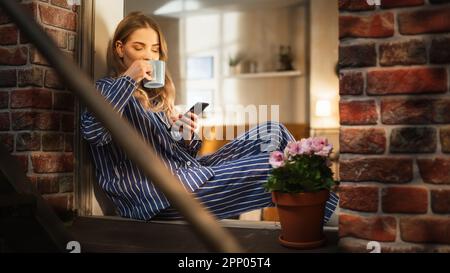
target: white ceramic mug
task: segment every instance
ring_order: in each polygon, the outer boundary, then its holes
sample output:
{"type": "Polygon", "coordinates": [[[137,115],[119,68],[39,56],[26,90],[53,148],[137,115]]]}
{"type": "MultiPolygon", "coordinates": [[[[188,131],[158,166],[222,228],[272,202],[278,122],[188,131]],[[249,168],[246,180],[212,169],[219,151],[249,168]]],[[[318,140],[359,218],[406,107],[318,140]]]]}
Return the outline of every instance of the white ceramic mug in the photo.
{"type": "Polygon", "coordinates": [[[146,88],[160,88],[164,86],[165,84],[165,62],[160,60],[150,60],[148,61],[152,66],[152,80],[150,81],[146,79],[143,80],[143,86],[146,88]]]}

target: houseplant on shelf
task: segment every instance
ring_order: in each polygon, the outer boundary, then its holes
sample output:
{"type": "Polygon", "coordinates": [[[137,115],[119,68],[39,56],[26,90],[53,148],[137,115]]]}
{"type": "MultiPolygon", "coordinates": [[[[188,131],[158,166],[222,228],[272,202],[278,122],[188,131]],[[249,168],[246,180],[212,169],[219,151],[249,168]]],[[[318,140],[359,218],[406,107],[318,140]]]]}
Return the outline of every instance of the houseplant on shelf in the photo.
{"type": "Polygon", "coordinates": [[[284,246],[300,249],[308,249],[318,247],[325,243],[325,238],[323,232],[323,221],[326,201],[328,200],[330,191],[337,183],[333,178],[333,173],[331,169],[330,155],[332,151],[332,145],[328,143],[327,139],[322,137],[313,137],[288,143],[284,151],[275,151],[271,153],[269,161],[273,168],[267,182],[263,185],[267,191],[272,192],[272,200],[276,205],[280,219],[281,229],[281,234],[279,238],[280,243],[284,246]]]}
{"type": "Polygon", "coordinates": [[[230,75],[236,75],[241,73],[241,68],[242,62],[244,58],[243,54],[239,53],[234,57],[229,56],[229,71],[230,75]]]}

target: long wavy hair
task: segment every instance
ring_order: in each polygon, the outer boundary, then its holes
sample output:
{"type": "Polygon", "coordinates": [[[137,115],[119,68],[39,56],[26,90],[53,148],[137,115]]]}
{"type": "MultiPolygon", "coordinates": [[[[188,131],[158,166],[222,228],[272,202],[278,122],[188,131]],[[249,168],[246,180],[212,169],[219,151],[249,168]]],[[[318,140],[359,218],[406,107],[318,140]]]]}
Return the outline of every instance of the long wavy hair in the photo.
{"type": "MultiPolygon", "coordinates": [[[[110,42],[107,52],[107,58],[108,68],[110,69],[109,74],[112,77],[117,77],[124,73],[127,68],[117,53],[116,48],[116,42],[120,41],[125,44],[130,35],[135,31],[142,28],[151,28],[158,33],[160,45],[159,59],[166,62],[168,58],[168,50],[166,40],[158,24],[151,18],[140,12],[132,12],[125,17],[118,25],[115,31],[113,38],[110,42]]],[[[175,87],[169,71],[166,66],[165,82],[165,86],[160,88],[152,89],[143,88],[141,85],[136,89],[133,95],[142,105],[146,109],[155,112],[165,112],[169,118],[177,113],[174,108],[175,94],[175,87]]]]}

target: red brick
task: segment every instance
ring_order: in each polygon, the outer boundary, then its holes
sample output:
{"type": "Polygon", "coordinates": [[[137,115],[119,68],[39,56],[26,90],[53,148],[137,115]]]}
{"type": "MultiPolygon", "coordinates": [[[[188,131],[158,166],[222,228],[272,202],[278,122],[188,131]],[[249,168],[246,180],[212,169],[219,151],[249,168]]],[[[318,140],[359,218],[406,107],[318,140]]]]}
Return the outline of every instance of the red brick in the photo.
{"type": "Polygon", "coordinates": [[[374,181],[386,183],[403,183],[411,181],[413,177],[413,163],[412,159],[406,158],[391,158],[383,157],[381,158],[359,158],[344,160],[340,160],[339,169],[340,179],[343,181],[352,181],[356,182],[363,181],[374,181]]]}
{"type": "Polygon", "coordinates": [[[376,66],[376,57],[375,44],[372,43],[368,44],[361,44],[345,46],[339,46],[339,68],[352,67],[363,67],[376,66]]]}
{"type": "Polygon", "coordinates": [[[417,161],[421,177],[425,183],[438,184],[450,184],[450,159],[446,158],[436,158],[434,159],[417,159],[417,161]]]}
{"type": "Polygon", "coordinates": [[[402,65],[425,64],[427,60],[426,49],[425,43],[421,40],[408,40],[410,41],[392,42],[388,42],[381,44],[379,48],[380,64],[384,66],[402,65]]]}
{"type": "Polygon", "coordinates": [[[11,108],[34,108],[47,109],[51,109],[52,105],[52,92],[44,89],[29,89],[25,90],[15,90],[11,92],[11,108]]]}
{"type": "Polygon", "coordinates": [[[13,157],[15,157],[15,158],[19,163],[22,167],[22,168],[25,173],[28,172],[28,155],[14,155],[13,153],[13,157]]]}
{"type": "Polygon", "coordinates": [[[27,132],[23,133],[18,133],[16,136],[16,151],[33,151],[40,150],[41,144],[41,138],[40,133],[36,132],[27,132]]]}
{"type": "Polygon", "coordinates": [[[60,116],[58,113],[50,112],[45,112],[41,113],[37,113],[35,117],[34,123],[34,127],[37,129],[44,130],[59,130],[60,126],[60,116]]]}
{"type": "Polygon", "coordinates": [[[16,70],[0,70],[0,87],[13,87],[17,85],[17,75],[16,70]]]}
{"type": "Polygon", "coordinates": [[[0,65],[8,65],[15,66],[24,65],[27,63],[27,59],[28,49],[25,47],[15,47],[11,48],[0,48],[0,65]]]}
{"type": "Polygon", "coordinates": [[[63,10],[49,6],[39,5],[40,16],[42,23],[53,26],[73,31],[76,31],[76,15],[74,12],[68,11],[63,10]]]}
{"type": "Polygon", "coordinates": [[[74,130],[74,115],[70,114],[63,114],[62,117],[62,130],[65,132],[73,132],[74,130]]]}
{"type": "Polygon", "coordinates": [[[60,110],[73,111],[74,109],[74,98],[72,94],[71,93],[55,92],[54,95],[54,109],[60,110]]]}
{"type": "Polygon", "coordinates": [[[447,92],[447,71],[443,68],[409,68],[407,69],[393,69],[372,71],[368,72],[367,87],[367,93],[370,95],[407,94],[436,93],[443,93],[447,92]]]}
{"type": "Polygon", "coordinates": [[[358,125],[373,124],[377,124],[378,116],[376,109],[375,100],[353,101],[340,101],[339,107],[340,121],[341,125],[358,125]]]}
{"type": "Polygon", "coordinates": [[[39,153],[35,153],[31,155],[31,159],[33,167],[34,173],[48,173],[69,172],[73,172],[73,156],[71,153],[67,154],[39,153]]]}
{"type": "Polygon", "coordinates": [[[340,133],[340,152],[343,153],[371,154],[380,154],[384,153],[386,145],[386,135],[384,129],[347,129],[341,128],[340,133]]]}
{"type": "Polygon", "coordinates": [[[390,213],[426,213],[428,209],[428,191],[426,188],[418,187],[388,187],[382,189],[382,206],[383,212],[390,213]]]}
{"type": "Polygon", "coordinates": [[[433,100],[423,99],[420,100],[416,99],[381,99],[381,119],[383,124],[427,124],[432,123],[433,119],[432,115],[433,109],[433,100]]]}
{"type": "Polygon", "coordinates": [[[34,129],[33,126],[33,121],[35,114],[34,112],[30,112],[26,111],[27,112],[13,112],[11,116],[12,129],[15,130],[30,130],[34,129]]]}
{"type": "Polygon", "coordinates": [[[363,93],[364,87],[364,77],[363,73],[357,72],[351,72],[349,73],[340,73],[339,78],[339,91],[340,95],[360,95],[363,93]]]}
{"type": "Polygon", "coordinates": [[[0,135],[0,143],[2,143],[7,149],[9,153],[13,152],[14,148],[14,135],[12,134],[7,133],[3,133],[1,134],[0,135]]]}
{"type": "Polygon", "coordinates": [[[422,5],[424,4],[424,0],[382,0],[381,3],[381,7],[384,8],[393,8],[400,7],[417,6],[422,5]]]}
{"type": "Polygon", "coordinates": [[[67,36],[67,32],[60,30],[55,29],[45,28],[45,31],[55,43],[59,48],[66,49],[68,44],[67,40],[68,34],[67,36]]]}
{"type": "Polygon", "coordinates": [[[395,241],[396,235],[396,219],[393,217],[385,216],[363,217],[354,215],[340,214],[339,217],[339,237],[343,237],[350,236],[363,239],[379,241],[382,242],[395,241]]]}
{"type": "Polygon", "coordinates": [[[394,35],[394,17],[392,13],[387,12],[385,13],[380,13],[372,15],[364,16],[340,16],[339,21],[339,38],[355,37],[368,38],[373,38],[390,37],[394,35]]]}
{"type": "Polygon", "coordinates": [[[49,64],[48,62],[36,48],[33,47],[35,46],[30,46],[30,63],[35,64],[49,66],[49,64]]]}
{"type": "Polygon", "coordinates": [[[71,152],[73,151],[73,147],[74,139],[73,134],[66,134],[65,137],[65,151],[67,152],[71,152]]]}
{"type": "Polygon", "coordinates": [[[73,7],[69,5],[67,0],[51,0],[51,4],[57,6],[64,8],[69,9],[71,10],[72,8],[73,7]]]}
{"type": "Polygon", "coordinates": [[[0,131],[9,131],[10,129],[10,120],[9,113],[7,112],[0,112],[0,131]]]}
{"type": "Polygon", "coordinates": [[[448,99],[439,99],[434,101],[433,106],[433,121],[437,123],[450,123],[450,100],[448,99]]]}
{"type": "Polygon", "coordinates": [[[416,34],[427,33],[431,33],[450,32],[450,8],[446,7],[447,8],[438,8],[430,10],[420,10],[409,12],[404,12],[399,14],[398,16],[399,32],[404,35],[416,34]]]}
{"type": "Polygon", "coordinates": [[[441,128],[440,131],[440,139],[442,151],[444,153],[450,153],[450,128],[441,128]]]}
{"type": "Polygon", "coordinates": [[[64,84],[60,81],[59,77],[54,70],[47,70],[45,74],[45,87],[56,89],[63,89],[65,88],[64,84]]]}
{"type": "Polygon", "coordinates": [[[366,0],[339,0],[339,10],[346,11],[359,11],[372,10],[376,7],[375,6],[369,5],[366,0]]]}
{"type": "Polygon", "coordinates": [[[370,212],[377,212],[378,208],[378,187],[370,186],[362,186],[340,185],[339,188],[339,204],[341,208],[349,209],[357,211],[370,212]]]}
{"type": "MultiPolygon", "coordinates": [[[[30,61],[33,65],[34,64],[49,66],[49,64],[48,62],[37,49],[32,46],[30,46],[30,61]]],[[[72,52],[61,51],[58,53],[61,53],[67,60],[68,61],[72,60],[73,62],[75,59],[75,54],[72,52]]]]}
{"type": "Polygon", "coordinates": [[[437,37],[432,40],[430,50],[430,62],[432,63],[439,64],[443,64],[450,63],[450,38],[448,37],[437,37]]]}
{"type": "Polygon", "coordinates": [[[9,92],[5,91],[0,91],[0,109],[4,109],[9,107],[9,92]]]}
{"type": "Polygon", "coordinates": [[[417,217],[405,217],[400,219],[399,228],[400,226],[401,237],[403,241],[417,243],[431,243],[446,244],[450,244],[450,217],[423,216],[417,217]]]}
{"type": "Polygon", "coordinates": [[[450,189],[435,189],[431,190],[431,207],[434,213],[450,213],[450,189]]]}
{"type": "Polygon", "coordinates": [[[42,130],[59,130],[60,126],[60,114],[51,112],[35,112],[25,111],[23,112],[16,112],[12,113],[12,126],[13,130],[31,130],[35,129],[42,130]]]}
{"type": "Polygon", "coordinates": [[[436,128],[412,127],[406,127],[402,128],[396,128],[392,129],[390,139],[390,153],[432,153],[436,151],[437,145],[437,133],[436,128]]]}
{"type": "Polygon", "coordinates": [[[41,176],[31,175],[33,176],[29,176],[30,182],[34,184],[36,187],[37,191],[41,194],[45,194],[58,193],[59,191],[59,180],[57,176],[41,176]]]}
{"type": "Polygon", "coordinates": [[[0,40],[0,45],[13,45],[17,44],[18,36],[18,32],[17,27],[13,26],[4,26],[0,27],[0,37],[2,37],[0,40]]]}
{"type": "Polygon", "coordinates": [[[19,87],[30,86],[42,87],[43,85],[43,72],[42,68],[34,66],[30,68],[23,70],[18,70],[18,85],[19,87]]]}
{"type": "Polygon", "coordinates": [[[64,135],[61,133],[44,133],[42,136],[42,150],[45,151],[63,151],[64,147],[64,135]]]}

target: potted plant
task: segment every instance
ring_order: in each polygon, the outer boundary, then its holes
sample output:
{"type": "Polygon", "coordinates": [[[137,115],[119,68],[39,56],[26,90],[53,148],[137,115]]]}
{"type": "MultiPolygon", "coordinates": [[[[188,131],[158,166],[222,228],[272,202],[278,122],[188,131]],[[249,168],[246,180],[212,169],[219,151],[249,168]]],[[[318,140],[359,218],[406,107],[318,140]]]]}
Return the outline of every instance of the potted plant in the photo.
{"type": "Polygon", "coordinates": [[[233,75],[240,74],[241,72],[241,62],[243,61],[244,57],[242,54],[239,53],[234,57],[229,56],[229,62],[230,74],[233,75]]]}
{"type": "Polygon", "coordinates": [[[330,191],[337,183],[333,178],[333,173],[331,169],[330,155],[332,151],[332,145],[328,143],[327,139],[322,137],[313,137],[288,143],[284,151],[275,151],[271,153],[269,161],[273,168],[270,173],[268,181],[264,185],[265,189],[272,193],[272,200],[276,205],[280,219],[281,229],[281,234],[278,239],[283,246],[300,249],[308,249],[318,247],[325,243],[325,237],[323,233],[323,221],[326,201],[328,200],[330,191]]]}

